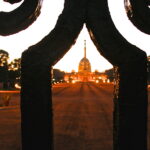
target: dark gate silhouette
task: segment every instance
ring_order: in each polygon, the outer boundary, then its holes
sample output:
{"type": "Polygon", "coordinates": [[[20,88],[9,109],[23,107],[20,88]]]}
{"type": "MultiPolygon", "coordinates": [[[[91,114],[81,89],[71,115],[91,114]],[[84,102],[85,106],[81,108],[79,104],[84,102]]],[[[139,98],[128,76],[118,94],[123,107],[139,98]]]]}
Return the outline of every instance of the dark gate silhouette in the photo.
{"type": "MultiPolygon", "coordinates": [[[[62,13],[59,17],[55,27],[47,36],[38,43],[30,47],[30,48],[23,52],[22,57],[22,61],[21,80],[22,84],[21,97],[21,102],[22,150],[36,150],[40,149],[47,150],[53,150],[53,121],[52,98],[51,87],[50,68],[60,60],[76,41],[76,40],[85,23],[91,38],[100,53],[114,66],[116,77],[114,99],[114,125],[113,130],[114,150],[147,150],[147,107],[148,103],[147,92],[147,58],[146,53],[128,42],[117,30],[113,23],[109,12],[108,5],[106,0],[65,0],[64,9],[62,13]]],[[[1,22],[0,29],[0,35],[7,35],[15,33],[28,27],[37,17],[40,12],[41,0],[25,0],[19,8],[11,13],[0,13],[1,22]],[[25,12],[23,18],[19,15],[22,8],[25,12]],[[7,18],[15,18],[16,22],[14,24],[13,20],[7,18]]],[[[144,11],[139,11],[149,16],[149,11],[144,8],[148,6],[147,1],[138,2],[138,0],[130,0],[133,8],[133,17],[128,16],[134,24],[141,30],[146,33],[150,32],[148,17],[146,18],[143,14],[138,16],[137,10],[142,7],[144,11]],[[140,25],[139,19],[145,19],[140,25]]],[[[10,2],[18,2],[18,0],[6,0],[10,2]]]]}

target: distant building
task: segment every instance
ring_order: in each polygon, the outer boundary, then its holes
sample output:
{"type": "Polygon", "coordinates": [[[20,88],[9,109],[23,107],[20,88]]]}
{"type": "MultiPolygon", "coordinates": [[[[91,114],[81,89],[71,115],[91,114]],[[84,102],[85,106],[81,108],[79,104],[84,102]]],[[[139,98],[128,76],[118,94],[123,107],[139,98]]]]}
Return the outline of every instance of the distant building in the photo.
{"type": "Polygon", "coordinates": [[[93,72],[91,72],[91,66],[90,62],[86,56],[86,41],[84,41],[84,56],[79,63],[78,70],[78,72],[73,71],[70,73],[66,73],[64,77],[64,80],[67,82],[93,82],[91,81],[96,82],[107,82],[107,75],[105,73],[101,73],[97,71],[93,72]]]}

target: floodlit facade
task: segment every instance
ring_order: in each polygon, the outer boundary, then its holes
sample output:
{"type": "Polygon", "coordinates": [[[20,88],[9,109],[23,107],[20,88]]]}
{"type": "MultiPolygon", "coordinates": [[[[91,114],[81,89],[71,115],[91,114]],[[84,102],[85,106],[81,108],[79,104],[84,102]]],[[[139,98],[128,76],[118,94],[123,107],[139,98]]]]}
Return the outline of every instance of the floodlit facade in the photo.
{"type": "Polygon", "coordinates": [[[87,57],[86,56],[86,41],[84,41],[84,56],[79,63],[78,70],[78,72],[73,71],[70,73],[66,73],[65,77],[64,78],[65,81],[69,83],[82,82],[107,82],[107,75],[105,73],[95,72],[91,72],[91,64],[87,57]]]}

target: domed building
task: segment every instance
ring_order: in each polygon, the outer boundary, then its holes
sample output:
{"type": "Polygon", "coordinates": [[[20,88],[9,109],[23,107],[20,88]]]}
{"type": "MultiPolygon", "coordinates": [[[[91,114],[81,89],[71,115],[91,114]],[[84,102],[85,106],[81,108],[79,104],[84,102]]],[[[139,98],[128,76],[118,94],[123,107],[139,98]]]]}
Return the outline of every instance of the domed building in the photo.
{"type": "Polygon", "coordinates": [[[86,41],[84,41],[84,56],[81,60],[78,67],[78,79],[81,81],[86,82],[90,80],[91,80],[91,65],[89,60],[87,59],[86,54],[86,41]]]}
{"type": "Polygon", "coordinates": [[[106,79],[106,75],[102,73],[92,73],[91,68],[91,64],[87,57],[86,56],[86,39],[84,42],[84,56],[80,61],[78,67],[78,72],[73,71],[70,73],[66,73],[65,77],[64,78],[65,81],[70,82],[85,82],[96,81],[98,79],[102,79],[103,77],[104,81],[106,79]]]}
{"type": "Polygon", "coordinates": [[[79,64],[78,71],[78,73],[90,73],[91,71],[91,65],[89,61],[86,57],[86,41],[84,41],[84,56],[81,60],[79,64]]]}

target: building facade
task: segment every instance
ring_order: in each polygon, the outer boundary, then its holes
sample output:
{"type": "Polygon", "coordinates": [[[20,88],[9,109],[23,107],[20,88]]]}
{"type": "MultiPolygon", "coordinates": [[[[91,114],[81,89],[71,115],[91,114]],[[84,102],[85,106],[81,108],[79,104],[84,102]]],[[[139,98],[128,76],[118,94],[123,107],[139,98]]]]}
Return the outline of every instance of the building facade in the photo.
{"type": "Polygon", "coordinates": [[[105,73],[93,72],[91,70],[91,64],[87,57],[86,56],[86,41],[84,41],[84,56],[80,61],[78,67],[78,72],[73,71],[70,73],[66,73],[64,79],[67,82],[73,83],[76,82],[107,82],[107,75],[105,73]]]}

